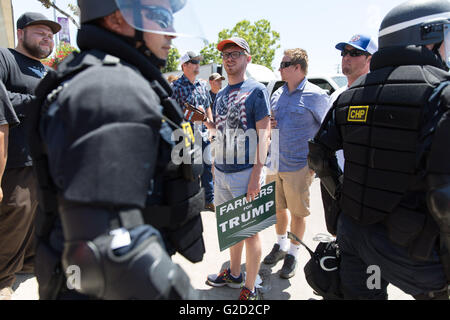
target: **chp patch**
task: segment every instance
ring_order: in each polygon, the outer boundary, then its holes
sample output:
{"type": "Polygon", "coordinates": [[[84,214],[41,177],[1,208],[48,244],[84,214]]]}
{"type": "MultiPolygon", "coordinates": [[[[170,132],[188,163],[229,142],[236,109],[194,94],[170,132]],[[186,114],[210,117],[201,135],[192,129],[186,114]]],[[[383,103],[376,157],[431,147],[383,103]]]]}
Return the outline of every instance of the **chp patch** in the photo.
{"type": "Polygon", "coordinates": [[[348,116],[347,121],[350,122],[367,122],[367,118],[369,109],[369,106],[350,106],[348,112],[348,116]]]}
{"type": "Polygon", "coordinates": [[[183,122],[181,125],[184,133],[185,141],[185,147],[189,147],[195,143],[195,139],[192,127],[190,123],[188,122],[183,122]]]}

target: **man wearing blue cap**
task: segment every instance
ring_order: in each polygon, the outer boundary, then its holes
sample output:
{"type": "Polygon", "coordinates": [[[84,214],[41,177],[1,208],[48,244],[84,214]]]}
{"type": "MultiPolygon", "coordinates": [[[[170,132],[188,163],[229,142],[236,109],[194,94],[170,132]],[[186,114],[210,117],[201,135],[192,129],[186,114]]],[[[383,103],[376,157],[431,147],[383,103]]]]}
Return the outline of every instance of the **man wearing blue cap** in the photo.
{"type": "MultiPolygon", "coordinates": [[[[308,165],[314,169],[329,193],[341,210],[337,225],[337,240],[340,258],[339,266],[340,286],[344,299],[387,299],[387,287],[389,283],[417,299],[450,300],[450,150],[448,146],[450,123],[450,2],[446,0],[410,0],[392,9],[381,22],[378,39],[379,49],[371,59],[370,73],[359,78],[338,97],[313,140],[309,141],[308,165]],[[344,149],[346,159],[344,173],[339,169],[334,152],[344,149]]],[[[324,298],[330,293],[322,292],[324,298]]]]}
{"type": "Polygon", "coordinates": [[[348,83],[347,87],[343,87],[335,91],[331,96],[330,103],[331,106],[340,94],[353,84],[356,79],[369,72],[370,64],[372,56],[378,49],[377,45],[370,36],[360,34],[356,34],[347,42],[341,42],[336,45],[335,48],[341,51],[342,61],[342,73],[347,77],[348,83]]]}
{"type": "MultiPolygon", "coordinates": [[[[377,51],[378,47],[374,40],[369,36],[360,34],[356,34],[347,42],[341,42],[336,45],[335,48],[341,51],[342,61],[342,73],[347,77],[348,85],[340,88],[333,93],[330,98],[330,108],[338,97],[346,90],[360,77],[370,72],[370,64],[372,59],[372,55],[377,51]]],[[[321,191],[328,231],[333,234],[336,234],[337,215],[335,212],[335,208],[332,204],[333,202],[329,194],[322,184],[321,187],[321,191]]],[[[345,161],[343,151],[339,149],[336,154],[340,168],[343,170],[345,161]]]]}

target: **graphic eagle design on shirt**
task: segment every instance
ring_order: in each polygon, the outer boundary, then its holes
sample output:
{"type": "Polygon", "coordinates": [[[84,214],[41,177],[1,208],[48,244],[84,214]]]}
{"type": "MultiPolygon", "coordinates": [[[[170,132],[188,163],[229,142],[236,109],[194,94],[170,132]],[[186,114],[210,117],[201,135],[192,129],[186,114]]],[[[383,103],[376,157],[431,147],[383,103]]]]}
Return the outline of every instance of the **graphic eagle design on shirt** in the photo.
{"type": "Polygon", "coordinates": [[[251,92],[242,92],[238,89],[229,92],[216,102],[218,103],[216,110],[216,127],[221,134],[218,137],[222,144],[225,152],[232,152],[236,156],[238,148],[242,151],[245,147],[245,142],[238,138],[248,129],[245,102],[251,92]],[[234,144],[234,147],[230,151],[227,147],[227,141],[234,144]]]}
{"type": "Polygon", "coordinates": [[[217,129],[222,132],[228,130],[234,130],[238,129],[247,130],[247,118],[246,113],[245,102],[247,98],[250,94],[249,92],[241,93],[240,90],[230,91],[228,95],[224,95],[220,101],[217,110],[217,119],[216,117],[217,129]]]}

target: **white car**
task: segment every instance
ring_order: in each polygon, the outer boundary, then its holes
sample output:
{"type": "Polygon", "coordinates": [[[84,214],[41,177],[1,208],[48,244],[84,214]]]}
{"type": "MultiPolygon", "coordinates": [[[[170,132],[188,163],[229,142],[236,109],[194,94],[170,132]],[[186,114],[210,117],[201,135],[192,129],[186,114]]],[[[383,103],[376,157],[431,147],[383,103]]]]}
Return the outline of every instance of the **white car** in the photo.
{"type": "MultiPolygon", "coordinates": [[[[330,95],[335,91],[343,86],[347,86],[347,79],[345,75],[339,74],[334,74],[330,75],[315,75],[307,76],[307,79],[312,83],[318,86],[326,91],[330,95]]],[[[285,82],[281,80],[271,80],[267,85],[267,89],[269,92],[270,96],[279,88],[284,85],[285,82]]]]}

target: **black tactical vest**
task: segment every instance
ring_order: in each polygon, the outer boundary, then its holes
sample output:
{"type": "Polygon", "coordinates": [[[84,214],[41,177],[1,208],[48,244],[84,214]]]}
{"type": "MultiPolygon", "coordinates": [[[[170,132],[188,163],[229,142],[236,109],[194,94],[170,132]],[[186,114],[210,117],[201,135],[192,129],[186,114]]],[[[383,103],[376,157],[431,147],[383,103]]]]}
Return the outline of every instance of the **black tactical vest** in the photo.
{"type": "MultiPolygon", "coordinates": [[[[45,217],[56,216],[58,186],[52,182],[48,168],[46,149],[43,142],[39,136],[39,123],[41,116],[45,118],[49,107],[57,98],[63,90],[70,90],[71,84],[70,79],[80,72],[99,64],[111,66],[124,63],[123,61],[133,61],[133,65],[127,64],[132,67],[148,81],[153,90],[159,98],[164,119],[159,135],[158,153],[155,174],[150,182],[145,207],[142,211],[144,222],[152,225],[160,231],[164,239],[169,255],[177,251],[193,262],[201,261],[205,250],[202,235],[202,225],[200,213],[204,206],[204,195],[199,180],[201,173],[202,165],[192,165],[186,164],[176,165],[171,162],[171,152],[174,142],[170,141],[174,126],[181,126],[182,114],[178,106],[170,98],[170,86],[163,80],[159,70],[154,72],[146,59],[115,36],[95,26],[83,26],[79,32],[78,37],[86,51],[77,57],[69,58],[59,67],[58,72],[51,72],[41,84],[38,91],[37,105],[34,116],[34,126],[30,133],[31,143],[33,147],[33,158],[37,159],[38,164],[36,168],[41,191],[41,205],[45,217]],[[98,50],[88,51],[90,47],[100,47],[104,46],[117,56],[107,55],[98,50]],[[149,67],[137,69],[140,64],[149,67]]],[[[43,220],[40,234],[44,237],[48,234],[52,224],[53,218],[43,220]]],[[[92,194],[87,184],[75,197],[83,200],[86,194],[92,194]]],[[[105,184],[109,184],[108,177],[105,177],[105,184]]],[[[91,161],[101,161],[94,157],[91,161]]],[[[134,166],[133,162],[124,165],[134,166]]],[[[108,199],[100,199],[106,203],[108,199]]],[[[112,203],[118,199],[110,199],[112,203]]],[[[131,193],[129,198],[134,197],[131,193]]]]}
{"type": "Polygon", "coordinates": [[[361,78],[338,98],[336,112],[336,123],[341,131],[345,159],[344,180],[340,202],[343,213],[348,215],[363,225],[384,222],[388,229],[390,239],[397,244],[410,247],[412,251],[418,251],[415,255],[426,256],[430,251],[430,239],[438,237],[438,227],[428,213],[423,185],[421,162],[424,149],[420,142],[423,134],[422,129],[428,117],[429,97],[440,82],[448,80],[448,74],[435,66],[414,64],[414,59],[424,59],[420,50],[403,48],[401,52],[396,52],[395,57],[401,57],[407,65],[389,66],[394,56],[393,52],[380,51],[372,58],[372,72],[361,78]]]}

